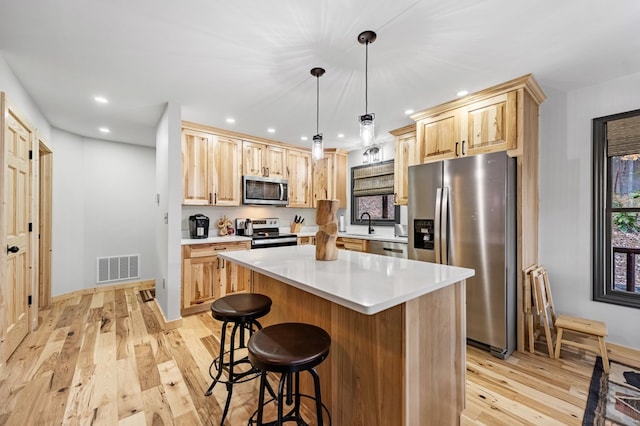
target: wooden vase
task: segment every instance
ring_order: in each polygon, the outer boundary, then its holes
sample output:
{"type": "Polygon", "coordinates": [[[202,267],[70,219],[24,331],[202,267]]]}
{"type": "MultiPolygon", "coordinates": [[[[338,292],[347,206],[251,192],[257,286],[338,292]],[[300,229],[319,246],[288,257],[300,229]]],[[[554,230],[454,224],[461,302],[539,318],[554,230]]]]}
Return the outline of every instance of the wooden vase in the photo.
{"type": "Polygon", "coordinates": [[[339,206],[339,200],[318,200],[316,214],[316,222],[319,227],[316,237],[316,260],[336,260],[338,256],[336,241],[338,233],[338,226],[337,213],[339,206]]]}

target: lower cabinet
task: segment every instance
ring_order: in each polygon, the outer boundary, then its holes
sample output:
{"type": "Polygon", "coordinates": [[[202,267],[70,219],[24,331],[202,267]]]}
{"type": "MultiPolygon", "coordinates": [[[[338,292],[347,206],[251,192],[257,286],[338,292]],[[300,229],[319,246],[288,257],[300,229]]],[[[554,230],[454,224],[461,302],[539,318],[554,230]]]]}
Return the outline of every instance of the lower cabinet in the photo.
{"type": "Polygon", "coordinates": [[[305,236],[303,237],[298,237],[297,240],[297,244],[300,245],[315,245],[315,236],[305,236]]]}
{"type": "Polygon", "coordinates": [[[361,252],[368,252],[368,245],[369,241],[365,239],[352,238],[346,237],[338,237],[336,243],[336,247],[339,249],[349,250],[361,252]]]}
{"type": "Polygon", "coordinates": [[[250,271],[236,264],[230,263],[218,257],[217,253],[221,251],[229,251],[250,249],[250,241],[239,241],[241,242],[209,243],[186,245],[182,247],[183,266],[182,271],[182,293],[181,314],[186,315],[209,310],[212,301],[227,294],[238,292],[248,291],[250,284],[250,271]]]}

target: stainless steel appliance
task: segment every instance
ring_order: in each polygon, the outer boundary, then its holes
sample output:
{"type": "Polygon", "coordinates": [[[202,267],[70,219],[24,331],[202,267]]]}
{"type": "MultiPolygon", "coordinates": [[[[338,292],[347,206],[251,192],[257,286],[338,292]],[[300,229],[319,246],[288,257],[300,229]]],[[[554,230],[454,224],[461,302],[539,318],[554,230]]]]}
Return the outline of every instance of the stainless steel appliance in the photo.
{"type": "Polygon", "coordinates": [[[199,214],[189,216],[189,224],[190,234],[191,238],[196,239],[201,239],[208,238],[209,223],[209,219],[206,215],[199,214]]]}
{"type": "Polygon", "coordinates": [[[516,189],[515,160],[504,153],[492,153],[409,167],[408,180],[409,258],[475,269],[475,276],[467,280],[466,289],[467,317],[467,335],[469,342],[488,347],[493,355],[502,358],[508,357],[515,348],[516,302],[516,189]]]}
{"type": "Polygon", "coordinates": [[[369,253],[377,254],[387,256],[406,259],[408,255],[407,253],[408,247],[407,243],[391,242],[387,241],[371,240],[369,243],[369,253]]]}
{"type": "Polygon", "coordinates": [[[288,181],[284,179],[254,176],[243,176],[243,204],[273,205],[278,206],[286,206],[288,203],[288,181]]]}
{"type": "Polygon", "coordinates": [[[246,222],[249,221],[252,225],[252,234],[251,249],[297,245],[297,235],[288,233],[279,233],[280,222],[278,218],[257,218],[255,219],[236,219],[236,225],[237,235],[245,235],[246,227],[246,222]]]}

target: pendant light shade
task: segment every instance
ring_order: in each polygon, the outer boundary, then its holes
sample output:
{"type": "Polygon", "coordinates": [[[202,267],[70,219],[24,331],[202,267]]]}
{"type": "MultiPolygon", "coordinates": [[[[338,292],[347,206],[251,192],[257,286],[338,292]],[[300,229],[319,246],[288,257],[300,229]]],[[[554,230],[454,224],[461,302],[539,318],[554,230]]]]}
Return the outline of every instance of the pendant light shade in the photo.
{"type": "Polygon", "coordinates": [[[319,133],[319,79],[325,72],[324,68],[317,67],[310,70],[312,76],[316,77],[317,83],[317,104],[316,129],[316,133],[313,137],[312,146],[312,160],[321,160],[324,156],[324,150],[323,137],[321,133],[319,133]]]}
{"type": "Polygon", "coordinates": [[[358,42],[365,45],[365,114],[359,116],[360,130],[360,136],[362,143],[365,147],[369,146],[375,142],[374,124],[375,114],[368,112],[368,45],[374,42],[377,36],[375,32],[371,31],[364,31],[358,35],[358,42]]]}

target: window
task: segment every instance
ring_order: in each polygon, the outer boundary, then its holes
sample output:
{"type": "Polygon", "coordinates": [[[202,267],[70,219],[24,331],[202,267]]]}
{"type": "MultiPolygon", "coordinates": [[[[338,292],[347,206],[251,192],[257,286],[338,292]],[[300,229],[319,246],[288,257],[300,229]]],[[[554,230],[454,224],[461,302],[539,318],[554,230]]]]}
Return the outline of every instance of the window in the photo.
{"type": "MultiPolygon", "coordinates": [[[[371,165],[358,166],[351,169],[352,194],[351,225],[367,223],[360,220],[362,213],[370,213],[372,225],[383,226],[392,226],[399,221],[399,206],[395,206],[394,185],[394,161],[391,160],[371,165]]],[[[364,220],[369,221],[366,215],[364,220]]]]}
{"type": "Polygon", "coordinates": [[[640,308],[640,110],[593,119],[593,294],[594,300],[604,302],[640,308]]]}

